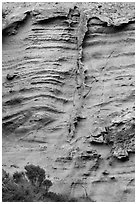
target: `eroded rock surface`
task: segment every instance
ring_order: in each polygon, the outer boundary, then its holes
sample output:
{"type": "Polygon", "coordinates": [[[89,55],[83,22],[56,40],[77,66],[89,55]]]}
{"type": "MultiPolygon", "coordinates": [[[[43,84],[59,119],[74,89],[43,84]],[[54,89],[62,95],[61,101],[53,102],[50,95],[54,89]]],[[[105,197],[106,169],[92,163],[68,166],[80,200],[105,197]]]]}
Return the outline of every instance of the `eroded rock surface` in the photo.
{"type": "Polygon", "coordinates": [[[134,100],[135,96],[135,75],[134,71],[135,63],[134,55],[135,51],[135,18],[134,3],[53,3],[3,3],[3,79],[2,83],[3,87],[3,113],[2,117],[3,121],[3,166],[10,171],[15,171],[15,165],[22,169],[25,164],[29,162],[40,165],[46,169],[53,181],[53,190],[56,192],[67,193],[71,196],[77,197],[86,201],[87,197],[91,201],[134,201],[134,167],[135,137],[135,118],[134,114],[135,108],[134,100]]]}

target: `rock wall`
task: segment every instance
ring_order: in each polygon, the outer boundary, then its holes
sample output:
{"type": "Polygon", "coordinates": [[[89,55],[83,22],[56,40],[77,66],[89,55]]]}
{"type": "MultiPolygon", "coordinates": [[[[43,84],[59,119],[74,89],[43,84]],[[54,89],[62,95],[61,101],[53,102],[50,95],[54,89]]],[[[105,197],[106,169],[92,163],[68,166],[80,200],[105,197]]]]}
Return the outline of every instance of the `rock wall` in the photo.
{"type": "Polygon", "coordinates": [[[133,3],[63,3],[15,3],[7,3],[3,4],[3,79],[3,113],[2,117],[3,121],[3,138],[17,138],[23,143],[24,141],[47,144],[45,152],[48,158],[46,161],[41,159],[41,163],[47,162],[46,167],[51,174],[55,182],[54,191],[58,191],[58,185],[62,192],[68,192],[72,195],[78,197],[86,193],[90,199],[97,201],[134,201],[134,156],[135,146],[134,142],[135,138],[135,118],[134,114],[135,86],[135,60],[134,56],[135,50],[135,15],[133,3]],[[55,175],[58,175],[58,180],[55,179],[55,175]]]}

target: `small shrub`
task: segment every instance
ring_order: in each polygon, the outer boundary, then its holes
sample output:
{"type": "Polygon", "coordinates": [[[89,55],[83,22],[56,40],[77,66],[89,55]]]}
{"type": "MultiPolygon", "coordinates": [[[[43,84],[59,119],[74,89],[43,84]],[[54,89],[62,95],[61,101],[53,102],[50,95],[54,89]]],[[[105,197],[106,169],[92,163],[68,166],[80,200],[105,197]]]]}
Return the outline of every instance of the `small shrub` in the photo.
{"type": "Polygon", "coordinates": [[[8,178],[9,180],[9,175],[6,171],[2,169],[2,182],[5,182],[8,178]]]}
{"type": "Polygon", "coordinates": [[[52,186],[52,182],[49,180],[47,179],[43,181],[43,186],[47,187],[46,188],[46,192],[48,192],[50,187],[52,186]]]}
{"type": "Polygon", "coordinates": [[[45,170],[39,167],[40,166],[30,165],[26,165],[25,168],[26,172],[25,173],[26,175],[33,185],[38,186],[40,187],[43,182],[45,179],[45,170]]]}
{"type": "Polygon", "coordinates": [[[25,177],[24,172],[16,172],[13,174],[13,178],[16,183],[22,182],[22,181],[25,177]]]}
{"type": "Polygon", "coordinates": [[[11,177],[4,169],[2,172],[2,201],[5,202],[40,202],[38,201],[45,202],[74,202],[77,200],[72,198],[71,199],[66,195],[57,194],[52,192],[49,192],[50,187],[52,186],[52,182],[48,179],[46,179],[45,170],[39,167],[39,166],[32,165],[28,165],[24,167],[26,171],[24,172],[15,172],[11,177]]]}
{"type": "Polygon", "coordinates": [[[3,202],[15,202],[17,201],[22,202],[20,201],[25,202],[30,202],[34,199],[33,198],[31,191],[32,188],[30,186],[28,182],[24,185],[20,183],[18,184],[16,183],[12,177],[8,177],[8,179],[4,180],[3,184],[2,185],[2,198],[3,202]]]}

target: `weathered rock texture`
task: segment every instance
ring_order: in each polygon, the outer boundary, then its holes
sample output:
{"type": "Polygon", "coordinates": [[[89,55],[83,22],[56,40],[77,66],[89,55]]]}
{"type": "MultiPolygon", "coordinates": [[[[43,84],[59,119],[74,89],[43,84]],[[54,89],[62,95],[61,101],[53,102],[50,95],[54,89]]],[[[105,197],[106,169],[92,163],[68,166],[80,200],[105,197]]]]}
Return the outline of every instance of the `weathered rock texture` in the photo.
{"type": "Polygon", "coordinates": [[[135,68],[134,52],[135,36],[135,24],[134,3],[15,3],[3,3],[3,10],[3,127],[3,162],[6,168],[11,170],[10,166],[12,162],[21,168],[28,162],[38,164],[46,168],[54,183],[53,190],[67,193],[71,196],[80,197],[84,195],[95,201],[134,201],[134,156],[135,146],[134,142],[135,138],[134,94],[135,68]]]}

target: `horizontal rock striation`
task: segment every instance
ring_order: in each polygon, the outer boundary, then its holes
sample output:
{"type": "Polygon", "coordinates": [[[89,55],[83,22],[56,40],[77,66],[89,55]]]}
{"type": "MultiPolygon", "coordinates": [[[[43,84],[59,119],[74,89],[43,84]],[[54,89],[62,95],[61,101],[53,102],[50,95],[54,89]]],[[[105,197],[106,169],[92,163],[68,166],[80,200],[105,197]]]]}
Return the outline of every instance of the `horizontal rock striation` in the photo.
{"type": "MultiPolygon", "coordinates": [[[[16,3],[18,9],[14,8],[13,3],[3,3],[2,62],[2,112],[3,138],[8,144],[8,139],[14,138],[18,145],[23,144],[26,150],[20,148],[15,151],[18,163],[22,165],[37,158],[36,163],[45,167],[48,173],[52,175],[54,181],[53,190],[58,193],[58,189],[63,193],[69,193],[70,196],[79,197],[83,196],[80,201],[134,201],[134,162],[135,142],[135,27],[135,12],[133,3],[92,3],[88,2],[66,3],[59,2],[55,3],[50,3],[16,3]],[[22,158],[21,151],[25,156],[25,161],[22,162],[22,158]],[[34,145],[34,151],[29,147],[34,145]],[[43,146],[37,147],[41,142],[43,146]]],[[[10,156],[6,151],[4,159],[10,156]]],[[[12,160],[14,156],[11,154],[11,158],[8,162],[12,160]]]]}
{"type": "MultiPolygon", "coordinates": [[[[51,19],[49,14],[41,12],[40,15],[36,10],[31,14],[26,14],[28,15],[27,19],[16,35],[4,36],[3,51],[3,111],[3,122],[4,130],[8,128],[9,132],[14,131],[19,134],[31,132],[33,130],[43,129],[43,134],[49,135],[50,134],[57,134],[65,125],[67,122],[70,109],[71,110],[73,98],[73,93],[75,89],[75,78],[73,73],[76,67],[77,55],[76,37],[75,34],[76,27],[69,28],[69,20],[71,23],[71,16],[67,18],[68,12],[63,11],[58,14],[56,10],[51,11],[51,19]],[[8,76],[10,75],[16,76],[9,79],[8,76]],[[11,49],[6,48],[10,45],[11,49]]],[[[77,12],[74,16],[76,19],[75,25],[77,22],[77,12]]],[[[3,32],[8,32],[6,27],[3,32]]],[[[32,135],[30,139],[34,139],[32,135]]],[[[42,136],[46,139],[46,136],[42,136]]]]}
{"type": "MultiPolygon", "coordinates": [[[[90,132],[92,136],[99,137],[101,134],[104,138],[104,135],[114,122],[112,121],[116,120],[119,121],[115,129],[116,133],[112,132],[110,138],[113,137],[113,142],[116,134],[117,135],[122,126],[122,131],[126,132],[125,130],[130,126],[131,130],[132,137],[134,138],[134,127],[132,129],[132,124],[134,125],[134,118],[135,120],[134,111],[135,107],[134,100],[135,96],[134,83],[135,80],[134,69],[135,64],[134,57],[135,50],[134,45],[134,32],[135,26],[134,22],[125,23],[119,26],[115,25],[108,26],[106,22],[102,22],[100,18],[91,17],[88,22],[88,28],[83,45],[83,64],[86,69],[85,80],[85,84],[87,89],[87,93],[84,107],[83,114],[87,116],[87,120],[84,121],[84,128],[90,132]],[[123,128],[123,125],[128,127],[123,128]]],[[[127,136],[122,140],[129,140],[128,135],[130,134],[127,132],[127,136]]]]}

